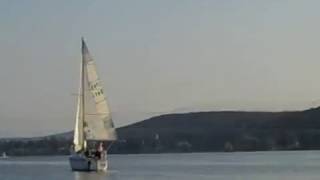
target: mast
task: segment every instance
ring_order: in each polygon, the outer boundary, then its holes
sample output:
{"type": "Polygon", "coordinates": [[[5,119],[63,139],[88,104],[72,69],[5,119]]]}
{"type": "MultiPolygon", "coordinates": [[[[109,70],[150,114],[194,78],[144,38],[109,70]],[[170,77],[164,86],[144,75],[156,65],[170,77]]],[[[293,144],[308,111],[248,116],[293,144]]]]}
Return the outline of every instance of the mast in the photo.
{"type": "MultiPolygon", "coordinates": [[[[84,52],[85,44],[83,36],[81,39],[82,43],[82,58],[81,75],[81,95],[82,105],[81,103],[82,107],[82,125],[83,129],[82,129],[84,132],[85,122],[85,61],[84,52]]],[[[82,149],[84,149],[86,148],[85,145],[84,146],[86,140],[85,139],[85,133],[83,133],[83,138],[82,149]]]]}

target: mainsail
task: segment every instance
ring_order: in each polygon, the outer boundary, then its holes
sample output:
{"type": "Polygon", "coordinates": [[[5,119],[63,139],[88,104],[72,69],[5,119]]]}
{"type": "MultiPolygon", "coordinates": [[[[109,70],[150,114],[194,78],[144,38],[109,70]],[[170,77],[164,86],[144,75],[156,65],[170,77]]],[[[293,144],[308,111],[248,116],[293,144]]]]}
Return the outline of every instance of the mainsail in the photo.
{"type": "Polygon", "coordinates": [[[87,140],[112,141],[117,139],[116,133],[106,98],[104,94],[103,87],[99,78],[97,74],[96,66],[83,39],[82,40],[82,55],[81,78],[80,95],[78,99],[77,115],[76,124],[74,136],[75,151],[80,150],[84,147],[86,139],[87,140]]]}

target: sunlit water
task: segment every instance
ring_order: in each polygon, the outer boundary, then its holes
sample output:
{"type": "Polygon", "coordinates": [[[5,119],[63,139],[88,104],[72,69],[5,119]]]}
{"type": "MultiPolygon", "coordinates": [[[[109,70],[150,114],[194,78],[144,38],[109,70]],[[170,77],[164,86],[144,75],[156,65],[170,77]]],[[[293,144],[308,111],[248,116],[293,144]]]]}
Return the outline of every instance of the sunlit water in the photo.
{"type": "Polygon", "coordinates": [[[66,156],[38,157],[21,157],[5,159],[0,159],[0,180],[172,180],[269,180],[320,180],[320,151],[305,151],[283,152],[256,152],[216,153],[167,154],[131,155],[109,155],[109,162],[110,170],[106,173],[80,173],[71,171],[66,156]]]}

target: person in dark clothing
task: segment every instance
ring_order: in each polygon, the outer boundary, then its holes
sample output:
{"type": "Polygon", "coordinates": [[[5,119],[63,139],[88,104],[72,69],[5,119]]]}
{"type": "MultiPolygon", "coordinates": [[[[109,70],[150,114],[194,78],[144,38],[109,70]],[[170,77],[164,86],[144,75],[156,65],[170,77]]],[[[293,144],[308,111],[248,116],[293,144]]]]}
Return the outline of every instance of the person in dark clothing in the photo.
{"type": "Polygon", "coordinates": [[[101,159],[101,152],[97,151],[95,152],[95,156],[97,159],[101,159]]]}
{"type": "Polygon", "coordinates": [[[84,154],[85,154],[86,157],[89,157],[90,154],[88,150],[86,150],[84,154]]]}

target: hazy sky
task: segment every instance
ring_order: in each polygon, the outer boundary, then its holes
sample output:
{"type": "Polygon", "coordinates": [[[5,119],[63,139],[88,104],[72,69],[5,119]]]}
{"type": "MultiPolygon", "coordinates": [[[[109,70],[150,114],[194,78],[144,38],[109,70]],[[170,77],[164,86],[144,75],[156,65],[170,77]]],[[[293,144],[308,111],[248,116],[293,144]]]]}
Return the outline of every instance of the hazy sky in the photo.
{"type": "Polygon", "coordinates": [[[191,1],[183,0],[106,1],[78,0],[71,1],[59,0],[50,1],[34,0],[25,1],[15,0],[1,0],[0,5],[0,52],[1,56],[0,77],[0,137],[9,136],[35,136],[67,131],[73,128],[75,114],[76,98],[72,93],[77,93],[79,79],[80,47],[80,38],[84,35],[91,53],[97,62],[99,74],[104,83],[116,126],[120,126],[164,113],[204,110],[264,110],[273,111],[302,109],[320,105],[320,1],[268,0],[263,1],[243,0],[195,0],[191,1]]]}

